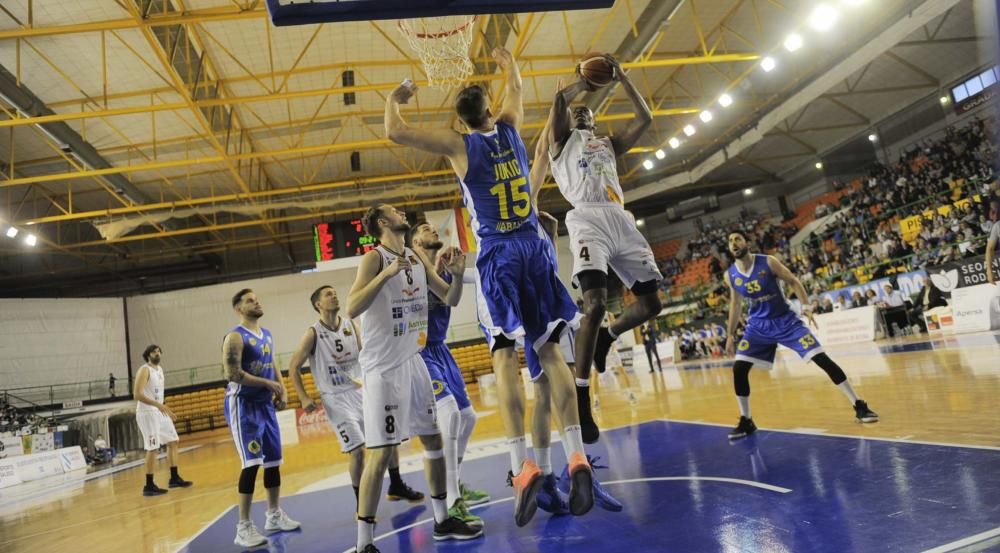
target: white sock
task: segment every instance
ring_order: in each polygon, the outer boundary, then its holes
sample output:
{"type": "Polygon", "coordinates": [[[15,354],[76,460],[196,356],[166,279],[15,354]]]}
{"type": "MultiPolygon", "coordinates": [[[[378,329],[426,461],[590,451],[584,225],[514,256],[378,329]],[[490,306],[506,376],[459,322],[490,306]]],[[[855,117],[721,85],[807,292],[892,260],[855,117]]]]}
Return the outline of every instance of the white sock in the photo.
{"type": "Polygon", "coordinates": [[[447,505],[451,506],[462,497],[459,488],[458,440],[461,424],[461,418],[454,398],[450,395],[437,402],[438,423],[441,431],[446,472],[447,505]]]}
{"type": "Polygon", "coordinates": [[[438,499],[431,497],[432,508],[433,508],[435,522],[440,523],[448,518],[448,510],[445,498],[438,499]]]}
{"type": "Polygon", "coordinates": [[[563,447],[568,461],[571,457],[573,453],[584,453],[581,427],[578,425],[566,427],[563,432],[563,447]]]}
{"type": "Polygon", "coordinates": [[[590,383],[589,379],[585,379],[577,378],[575,379],[576,383],[576,387],[589,387],[590,383]]]}
{"type": "Polygon", "coordinates": [[[366,522],[361,520],[357,521],[358,526],[357,547],[357,551],[361,551],[366,545],[373,543],[373,536],[375,524],[366,522]]]}
{"type": "Polygon", "coordinates": [[[523,463],[527,458],[527,450],[526,437],[522,435],[518,437],[508,439],[507,442],[509,449],[511,465],[511,470],[515,476],[520,473],[523,463]]]}
{"type": "Polygon", "coordinates": [[[859,399],[848,380],[846,380],[837,385],[840,390],[845,394],[850,401],[852,406],[856,403],[859,399]]]}
{"type": "Polygon", "coordinates": [[[458,440],[458,456],[460,459],[464,458],[467,447],[477,421],[478,417],[472,406],[464,408],[460,411],[461,421],[461,428],[458,440]]]}
{"type": "Polygon", "coordinates": [[[552,474],[551,451],[550,447],[541,448],[537,447],[533,448],[533,449],[537,465],[538,465],[544,475],[552,474]]]}
{"type": "Polygon", "coordinates": [[[751,412],[749,400],[749,396],[736,396],[739,404],[740,415],[749,419],[751,418],[751,412]]]}

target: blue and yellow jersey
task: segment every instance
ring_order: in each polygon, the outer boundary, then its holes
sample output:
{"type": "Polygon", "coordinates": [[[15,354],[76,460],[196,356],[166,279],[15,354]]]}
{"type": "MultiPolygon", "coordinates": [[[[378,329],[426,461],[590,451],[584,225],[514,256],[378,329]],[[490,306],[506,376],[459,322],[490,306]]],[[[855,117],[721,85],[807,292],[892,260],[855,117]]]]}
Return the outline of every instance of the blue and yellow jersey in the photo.
{"type": "MultiPolygon", "coordinates": [[[[273,361],[273,351],[274,345],[272,335],[267,329],[261,328],[261,335],[256,334],[242,326],[237,326],[232,331],[240,334],[243,340],[243,347],[241,363],[241,369],[245,372],[254,376],[271,380],[275,380],[275,367],[273,361]]],[[[228,386],[227,395],[237,395],[245,399],[267,402],[271,400],[272,393],[268,388],[252,386],[243,386],[235,382],[230,382],[228,386]]]]}
{"type": "Polygon", "coordinates": [[[728,277],[732,288],[750,302],[749,319],[772,319],[784,316],[790,312],[790,307],[779,285],[778,280],[768,265],[767,255],[755,254],[753,258],[753,263],[749,274],[741,273],[735,263],[728,269],[728,277]]]}

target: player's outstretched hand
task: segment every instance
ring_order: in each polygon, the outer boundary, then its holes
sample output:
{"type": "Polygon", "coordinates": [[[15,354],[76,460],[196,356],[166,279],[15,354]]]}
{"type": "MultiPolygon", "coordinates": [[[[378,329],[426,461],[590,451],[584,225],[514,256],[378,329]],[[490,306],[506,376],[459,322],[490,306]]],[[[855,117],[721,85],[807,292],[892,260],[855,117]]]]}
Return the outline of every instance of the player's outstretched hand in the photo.
{"type": "Polygon", "coordinates": [[[411,263],[406,259],[400,256],[396,258],[393,262],[386,267],[385,271],[387,271],[390,276],[394,276],[402,271],[407,270],[411,268],[411,263]]]}
{"type": "Polygon", "coordinates": [[[441,254],[447,269],[453,276],[458,277],[463,275],[465,268],[465,255],[463,251],[456,247],[449,247],[441,254]]]}
{"type": "Polygon", "coordinates": [[[514,62],[513,56],[509,50],[501,46],[496,48],[492,51],[492,55],[498,65],[505,70],[513,64],[514,62]]]}
{"type": "Polygon", "coordinates": [[[282,386],[279,382],[272,380],[267,380],[265,384],[268,390],[272,392],[275,396],[281,394],[282,390],[282,386]]]}
{"type": "Polygon", "coordinates": [[[409,79],[406,79],[397,87],[393,90],[391,94],[394,100],[400,104],[407,104],[410,98],[414,96],[417,89],[417,85],[409,79]]]}
{"type": "Polygon", "coordinates": [[[725,351],[724,353],[726,357],[735,357],[735,344],[733,339],[731,336],[726,339],[725,351]]]}
{"type": "Polygon", "coordinates": [[[612,69],[612,81],[623,81],[626,77],[625,73],[619,61],[615,57],[610,54],[604,54],[603,58],[604,57],[612,69]]]}

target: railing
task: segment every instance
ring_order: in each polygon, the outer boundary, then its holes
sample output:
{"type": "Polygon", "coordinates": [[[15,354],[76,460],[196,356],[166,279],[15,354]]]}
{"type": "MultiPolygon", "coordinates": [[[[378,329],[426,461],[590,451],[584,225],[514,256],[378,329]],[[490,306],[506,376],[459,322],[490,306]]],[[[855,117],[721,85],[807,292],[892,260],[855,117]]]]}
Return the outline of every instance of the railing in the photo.
{"type": "MultiPolygon", "coordinates": [[[[103,399],[119,396],[129,396],[128,382],[122,379],[116,381],[113,391],[109,386],[109,380],[104,380],[14,388],[7,389],[0,392],[35,405],[58,405],[64,402],[103,399]]],[[[11,404],[17,406],[13,401],[11,404]]]]}

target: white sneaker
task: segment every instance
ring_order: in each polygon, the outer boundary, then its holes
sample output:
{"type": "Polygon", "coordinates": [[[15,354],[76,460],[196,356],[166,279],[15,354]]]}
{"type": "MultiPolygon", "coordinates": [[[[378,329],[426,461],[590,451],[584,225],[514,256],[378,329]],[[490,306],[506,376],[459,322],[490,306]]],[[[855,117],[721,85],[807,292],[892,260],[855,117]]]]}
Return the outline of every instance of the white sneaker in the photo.
{"type": "Polygon", "coordinates": [[[237,526],[237,532],[234,544],[241,547],[254,547],[262,545],[268,542],[267,538],[260,533],[252,521],[240,521],[237,526]]]}
{"type": "Polygon", "coordinates": [[[300,528],[301,524],[289,518],[285,512],[280,508],[274,511],[268,511],[266,514],[265,532],[289,531],[300,528]]]}

